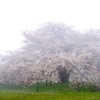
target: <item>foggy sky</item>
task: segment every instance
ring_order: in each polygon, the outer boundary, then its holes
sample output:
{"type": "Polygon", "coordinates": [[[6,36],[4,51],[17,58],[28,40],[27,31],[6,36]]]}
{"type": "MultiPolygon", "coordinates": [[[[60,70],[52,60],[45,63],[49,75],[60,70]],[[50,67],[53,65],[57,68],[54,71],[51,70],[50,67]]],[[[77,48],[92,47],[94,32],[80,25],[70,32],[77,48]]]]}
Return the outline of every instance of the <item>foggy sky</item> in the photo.
{"type": "Polygon", "coordinates": [[[21,44],[23,39],[21,35],[22,31],[29,29],[28,30],[35,28],[37,25],[42,23],[43,22],[51,21],[60,22],[64,22],[68,24],[69,25],[75,26],[76,29],[86,29],[93,28],[95,29],[100,28],[100,16],[99,12],[100,8],[99,3],[100,1],[98,0],[0,0],[0,54],[5,52],[7,50],[14,50],[20,47],[20,43],[21,44]]]}

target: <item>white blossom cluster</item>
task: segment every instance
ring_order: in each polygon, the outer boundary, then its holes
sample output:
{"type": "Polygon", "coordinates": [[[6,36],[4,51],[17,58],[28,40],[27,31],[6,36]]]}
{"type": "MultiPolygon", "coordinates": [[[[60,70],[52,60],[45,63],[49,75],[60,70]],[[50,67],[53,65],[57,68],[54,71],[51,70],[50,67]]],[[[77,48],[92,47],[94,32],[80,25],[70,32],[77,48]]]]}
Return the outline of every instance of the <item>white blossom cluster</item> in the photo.
{"type": "Polygon", "coordinates": [[[24,45],[19,50],[8,52],[8,55],[4,56],[0,58],[1,63],[0,64],[0,83],[8,84],[7,83],[13,84],[17,84],[17,85],[21,84],[25,86],[31,85],[41,80],[49,80],[55,82],[61,81],[60,80],[59,72],[61,68],[65,68],[67,72],[68,74],[69,72],[69,81],[72,82],[84,82],[88,83],[91,82],[96,83],[100,83],[100,56],[100,41],[98,38],[98,31],[90,30],[86,32],[82,32],[73,30],[72,28],[65,25],[66,24],[50,22],[43,25],[43,27],[40,27],[33,31],[26,31],[22,34],[25,38],[24,45]]]}

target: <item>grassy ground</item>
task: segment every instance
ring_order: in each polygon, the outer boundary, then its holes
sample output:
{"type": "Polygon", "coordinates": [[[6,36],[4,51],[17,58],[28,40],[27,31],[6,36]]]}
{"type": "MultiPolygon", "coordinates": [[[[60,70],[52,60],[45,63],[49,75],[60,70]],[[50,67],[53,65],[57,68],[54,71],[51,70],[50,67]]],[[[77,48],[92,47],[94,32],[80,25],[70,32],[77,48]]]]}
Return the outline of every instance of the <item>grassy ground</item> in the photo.
{"type": "Polygon", "coordinates": [[[51,86],[45,86],[45,84],[40,84],[39,87],[39,92],[37,93],[36,89],[36,85],[34,85],[28,88],[30,89],[26,90],[23,90],[21,86],[17,87],[13,86],[6,86],[6,88],[4,88],[4,86],[1,87],[0,92],[0,100],[100,100],[100,93],[98,92],[94,92],[84,91],[78,92],[77,90],[73,91],[70,91],[67,89],[68,85],[66,84],[54,84],[51,86]]]}
{"type": "Polygon", "coordinates": [[[79,92],[73,92],[59,93],[34,93],[26,92],[28,93],[24,92],[14,91],[13,91],[4,90],[0,91],[0,100],[100,100],[100,93],[94,92],[90,93],[92,92],[83,92],[77,93],[79,92]]]}

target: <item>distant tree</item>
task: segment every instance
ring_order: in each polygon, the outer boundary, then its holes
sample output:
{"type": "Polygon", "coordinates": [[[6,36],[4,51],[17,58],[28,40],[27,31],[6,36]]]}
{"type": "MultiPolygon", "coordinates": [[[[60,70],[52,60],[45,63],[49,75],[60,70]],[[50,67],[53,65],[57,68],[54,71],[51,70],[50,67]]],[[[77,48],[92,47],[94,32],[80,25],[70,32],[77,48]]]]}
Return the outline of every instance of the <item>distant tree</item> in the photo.
{"type": "Polygon", "coordinates": [[[66,24],[60,23],[49,22],[42,25],[35,30],[22,32],[25,39],[23,43],[23,45],[17,52],[17,50],[13,52],[8,52],[8,55],[7,55],[3,58],[4,60],[2,64],[0,66],[4,66],[1,68],[0,75],[0,82],[4,83],[8,82],[9,83],[17,84],[21,84],[26,87],[43,79],[44,80],[49,80],[55,82],[61,81],[62,82],[89,82],[94,82],[98,83],[100,80],[98,76],[99,76],[100,66],[99,68],[100,60],[100,41],[99,36],[100,34],[98,30],[96,31],[91,31],[93,30],[83,32],[77,31],[76,31],[72,28],[67,26],[66,24]]]}

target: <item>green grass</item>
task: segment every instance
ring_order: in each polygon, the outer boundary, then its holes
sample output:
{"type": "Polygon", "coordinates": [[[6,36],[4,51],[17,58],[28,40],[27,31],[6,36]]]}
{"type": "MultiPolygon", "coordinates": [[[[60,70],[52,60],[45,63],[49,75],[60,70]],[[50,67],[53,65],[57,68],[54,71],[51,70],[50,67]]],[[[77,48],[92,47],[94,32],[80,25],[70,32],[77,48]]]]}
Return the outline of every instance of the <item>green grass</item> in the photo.
{"type": "Polygon", "coordinates": [[[100,93],[96,92],[79,92],[81,93],[77,92],[73,92],[59,93],[34,93],[30,92],[32,93],[28,92],[22,92],[11,90],[3,90],[1,91],[0,89],[0,100],[100,100],[100,93]]]}
{"type": "Polygon", "coordinates": [[[1,88],[0,91],[0,100],[100,100],[100,92],[93,92],[87,91],[87,88],[85,91],[83,86],[81,92],[78,92],[77,89],[77,87],[74,91],[68,90],[68,84],[64,83],[65,84],[59,84],[61,83],[54,84],[51,86],[47,85],[49,86],[45,86],[45,83],[40,83],[39,86],[39,91],[37,94],[36,88],[36,84],[32,86],[29,87],[28,90],[24,90],[23,91],[22,86],[8,85],[1,85],[0,88],[1,88]]]}
{"type": "MultiPolygon", "coordinates": [[[[53,83],[51,87],[48,83],[48,86],[45,85],[45,83],[39,83],[39,92],[44,93],[52,93],[50,92],[54,93],[63,92],[67,90],[68,84],[64,83],[63,84],[59,83],[54,84],[53,83]]],[[[23,87],[21,86],[11,85],[7,84],[9,85],[0,85],[0,89],[2,89],[5,90],[3,89],[10,90],[16,90],[23,91],[23,87]]],[[[24,91],[32,92],[33,93],[37,93],[37,87],[35,83],[34,85],[33,85],[29,87],[28,86],[28,91],[27,89],[24,91]]]]}

